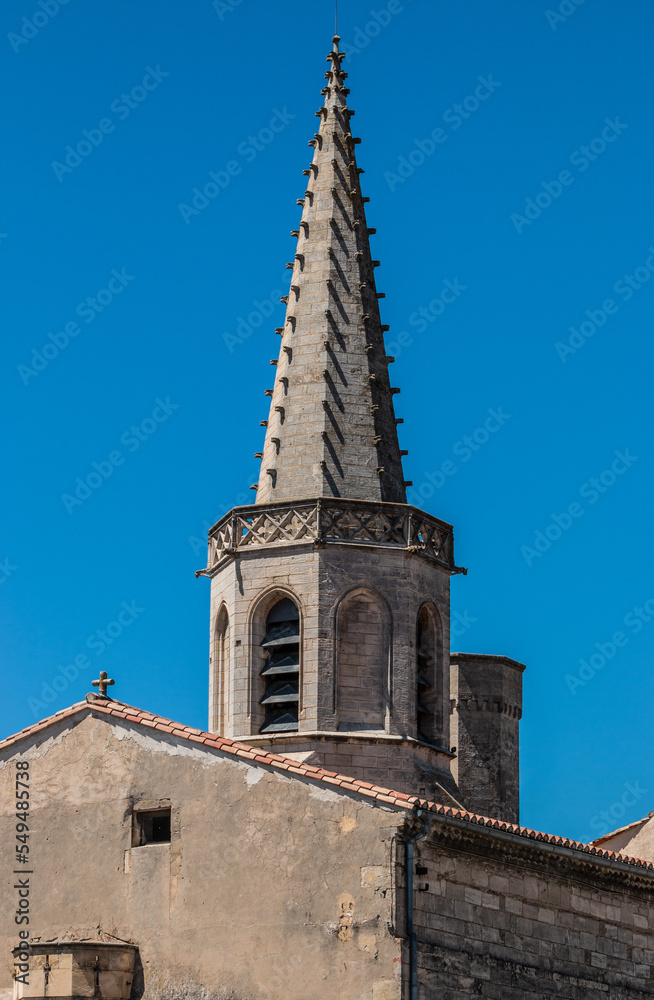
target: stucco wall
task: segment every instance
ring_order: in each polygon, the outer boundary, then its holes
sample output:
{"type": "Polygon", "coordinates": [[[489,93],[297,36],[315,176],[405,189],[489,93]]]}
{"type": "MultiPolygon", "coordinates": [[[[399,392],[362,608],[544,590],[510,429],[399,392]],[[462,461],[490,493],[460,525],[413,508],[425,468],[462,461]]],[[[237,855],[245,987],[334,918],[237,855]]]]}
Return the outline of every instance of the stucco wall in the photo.
{"type": "Polygon", "coordinates": [[[59,723],[0,757],[2,875],[4,904],[0,917],[0,989],[11,986],[11,950],[19,938],[13,922],[14,758],[31,761],[32,935],[45,938],[97,938],[98,930],[139,945],[147,997],[213,995],[241,1000],[268,998],[307,1000],[396,1000],[399,996],[400,944],[388,931],[393,903],[390,882],[392,837],[404,814],[300,778],[291,779],[272,771],[143,727],[84,715],[78,725],[59,723]],[[131,848],[132,807],[139,800],[166,801],[172,806],[172,843],[131,848]]]}
{"type": "Polygon", "coordinates": [[[598,839],[595,843],[606,850],[622,853],[630,856],[654,862],[654,813],[650,812],[648,817],[639,822],[598,839]]]}

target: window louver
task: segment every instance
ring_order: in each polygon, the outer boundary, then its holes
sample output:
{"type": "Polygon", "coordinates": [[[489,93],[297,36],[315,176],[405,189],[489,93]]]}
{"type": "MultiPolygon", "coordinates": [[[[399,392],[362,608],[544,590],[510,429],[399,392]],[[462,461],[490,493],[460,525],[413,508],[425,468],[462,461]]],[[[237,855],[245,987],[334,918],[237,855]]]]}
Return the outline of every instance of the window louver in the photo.
{"type": "Polygon", "coordinates": [[[298,726],[299,688],[299,613],[296,605],[289,599],[283,599],[272,608],[266,620],[266,633],[261,645],[267,655],[261,674],[265,681],[265,688],[261,703],[265,708],[265,719],[260,731],[264,733],[269,732],[296,731],[298,726]]]}

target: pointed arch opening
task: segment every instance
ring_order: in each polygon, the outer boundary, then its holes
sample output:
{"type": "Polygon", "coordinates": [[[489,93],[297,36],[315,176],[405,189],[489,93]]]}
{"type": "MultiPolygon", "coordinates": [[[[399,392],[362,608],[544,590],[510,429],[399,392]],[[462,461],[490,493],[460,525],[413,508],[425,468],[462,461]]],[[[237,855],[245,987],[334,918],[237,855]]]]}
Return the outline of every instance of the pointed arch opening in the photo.
{"type": "Polygon", "coordinates": [[[390,630],[386,610],[374,594],[364,589],[358,589],[345,597],[338,607],[336,622],[336,707],[339,731],[386,730],[389,699],[389,682],[390,630]]]}
{"type": "Polygon", "coordinates": [[[297,605],[290,597],[283,597],[270,608],[265,620],[265,635],[260,645],[266,656],[260,674],[263,685],[263,693],[260,703],[264,713],[263,722],[260,728],[261,733],[297,731],[299,715],[300,647],[300,613],[297,605]]]}
{"type": "Polygon", "coordinates": [[[214,637],[214,645],[212,661],[212,672],[213,676],[212,691],[211,731],[221,735],[229,735],[229,697],[230,673],[230,638],[229,615],[227,609],[223,604],[217,616],[214,637]]]}
{"type": "Polygon", "coordinates": [[[431,744],[439,742],[441,736],[442,718],[442,706],[441,675],[439,667],[441,661],[440,648],[441,640],[438,613],[431,604],[427,603],[420,608],[417,618],[416,629],[416,728],[417,738],[431,744]]]}

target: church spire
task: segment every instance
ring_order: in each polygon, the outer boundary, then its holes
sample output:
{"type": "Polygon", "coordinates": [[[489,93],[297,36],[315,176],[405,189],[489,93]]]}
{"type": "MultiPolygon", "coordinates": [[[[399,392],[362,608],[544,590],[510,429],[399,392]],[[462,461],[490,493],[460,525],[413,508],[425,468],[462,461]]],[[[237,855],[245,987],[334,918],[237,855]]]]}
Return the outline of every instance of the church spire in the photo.
{"type": "Polygon", "coordinates": [[[350,124],[354,111],[349,109],[338,35],[334,36],[324,91],[324,104],[317,113],[321,123],[309,145],[313,147],[313,162],[305,172],[307,183],[299,228],[291,234],[298,240],[294,260],[286,265],[292,272],[284,326],[277,331],[281,336],[279,359],[271,362],[275,371],[274,386],[265,393],[271,398],[256,504],[320,496],[407,503],[392,397],[398,390],[390,386],[383,336],[374,272],[378,262],[372,259],[365,210],[355,149],[360,140],[352,137],[350,124]]]}

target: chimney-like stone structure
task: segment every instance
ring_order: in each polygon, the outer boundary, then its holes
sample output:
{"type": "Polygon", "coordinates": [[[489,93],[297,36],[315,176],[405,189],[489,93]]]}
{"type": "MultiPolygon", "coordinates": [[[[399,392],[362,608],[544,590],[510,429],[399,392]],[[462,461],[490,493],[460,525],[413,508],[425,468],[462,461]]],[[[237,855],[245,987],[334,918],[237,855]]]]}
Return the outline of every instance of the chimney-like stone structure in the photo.
{"type": "Polygon", "coordinates": [[[522,714],[522,676],[526,666],[507,657],[481,654],[451,653],[451,739],[457,754],[452,770],[466,808],[476,813],[514,823],[519,823],[519,725],[522,714]]]}

